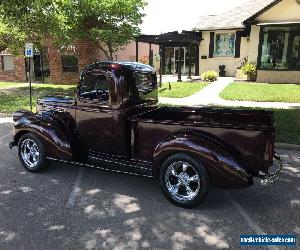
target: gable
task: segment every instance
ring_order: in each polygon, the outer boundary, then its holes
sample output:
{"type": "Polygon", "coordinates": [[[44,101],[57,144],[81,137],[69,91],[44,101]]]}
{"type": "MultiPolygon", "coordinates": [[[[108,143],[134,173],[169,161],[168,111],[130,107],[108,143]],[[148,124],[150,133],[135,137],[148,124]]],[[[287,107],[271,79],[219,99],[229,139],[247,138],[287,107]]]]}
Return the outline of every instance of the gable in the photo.
{"type": "Polygon", "coordinates": [[[260,23],[267,22],[275,22],[273,23],[280,22],[300,22],[300,1],[298,0],[282,0],[275,5],[270,8],[255,18],[256,21],[260,23]]]}

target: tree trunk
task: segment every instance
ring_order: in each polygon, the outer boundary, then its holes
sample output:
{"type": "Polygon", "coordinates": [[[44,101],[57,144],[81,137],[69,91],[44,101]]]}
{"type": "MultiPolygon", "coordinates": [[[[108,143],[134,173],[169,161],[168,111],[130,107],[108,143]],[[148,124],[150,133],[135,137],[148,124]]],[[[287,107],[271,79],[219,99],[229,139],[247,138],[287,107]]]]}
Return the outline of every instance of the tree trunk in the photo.
{"type": "Polygon", "coordinates": [[[104,54],[108,60],[111,60],[111,58],[107,51],[100,45],[98,45],[100,49],[104,54]]]}
{"type": "Polygon", "coordinates": [[[107,44],[109,52],[111,62],[112,60],[113,62],[113,49],[110,43],[108,44],[107,44]]]}

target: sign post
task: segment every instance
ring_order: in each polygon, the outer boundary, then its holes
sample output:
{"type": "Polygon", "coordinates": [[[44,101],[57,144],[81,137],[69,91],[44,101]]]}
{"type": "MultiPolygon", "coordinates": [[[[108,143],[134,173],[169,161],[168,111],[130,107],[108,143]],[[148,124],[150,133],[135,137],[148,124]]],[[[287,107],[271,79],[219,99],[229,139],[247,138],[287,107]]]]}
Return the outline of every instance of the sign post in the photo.
{"type": "Polygon", "coordinates": [[[30,111],[32,111],[32,94],[31,77],[31,59],[33,56],[33,43],[26,43],[25,46],[25,57],[28,58],[29,74],[28,79],[29,77],[29,82],[30,98],[30,111]]]}

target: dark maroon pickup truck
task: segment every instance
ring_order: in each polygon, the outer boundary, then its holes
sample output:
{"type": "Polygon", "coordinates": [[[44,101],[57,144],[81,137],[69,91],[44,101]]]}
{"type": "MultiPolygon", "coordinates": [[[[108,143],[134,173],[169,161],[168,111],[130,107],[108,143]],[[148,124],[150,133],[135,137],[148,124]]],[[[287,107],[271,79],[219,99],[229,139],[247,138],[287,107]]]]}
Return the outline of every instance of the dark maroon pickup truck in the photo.
{"type": "Polygon", "coordinates": [[[244,188],[253,184],[253,177],[260,177],[266,182],[273,182],[279,171],[269,175],[268,170],[273,164],[273,158],[280,160],[279,156],[274,152],[274,128],[273,113],[268,111],[195,108],[158,107],[158,91],[156,74],[152,67],[138,63],[98,62],[85,67],[81,74],[76,99],[53,97],[38,100],[37,113],[22,111],[14,112],[14,138],[9,147],[18,146],[19,159],[27,170],[35,172],[45,167],[51,160],[106,170],[148,177],[158,177],[163,192],[170,201],[179,206],[190,207],[197,205],[204,199],[210,185],[221,188],[244,188]]]}

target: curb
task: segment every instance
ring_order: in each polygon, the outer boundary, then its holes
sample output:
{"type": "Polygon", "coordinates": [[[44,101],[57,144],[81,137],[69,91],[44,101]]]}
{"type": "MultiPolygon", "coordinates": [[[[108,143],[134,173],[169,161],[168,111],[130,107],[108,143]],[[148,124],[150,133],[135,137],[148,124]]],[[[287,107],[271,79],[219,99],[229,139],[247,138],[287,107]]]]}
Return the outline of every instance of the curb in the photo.
{"type": "Polygon", "coordinates": [[[293,144],[283,143],[275,143],[275,148],[279,149],[294,150],[300,151],[300,145],[293,144]]]}
{"type": "Polygon", "coordinates": [[[7,123],[13,123],[12,117],[5,117],[1,118],[0,116],[0,124],[7,123]]]}

